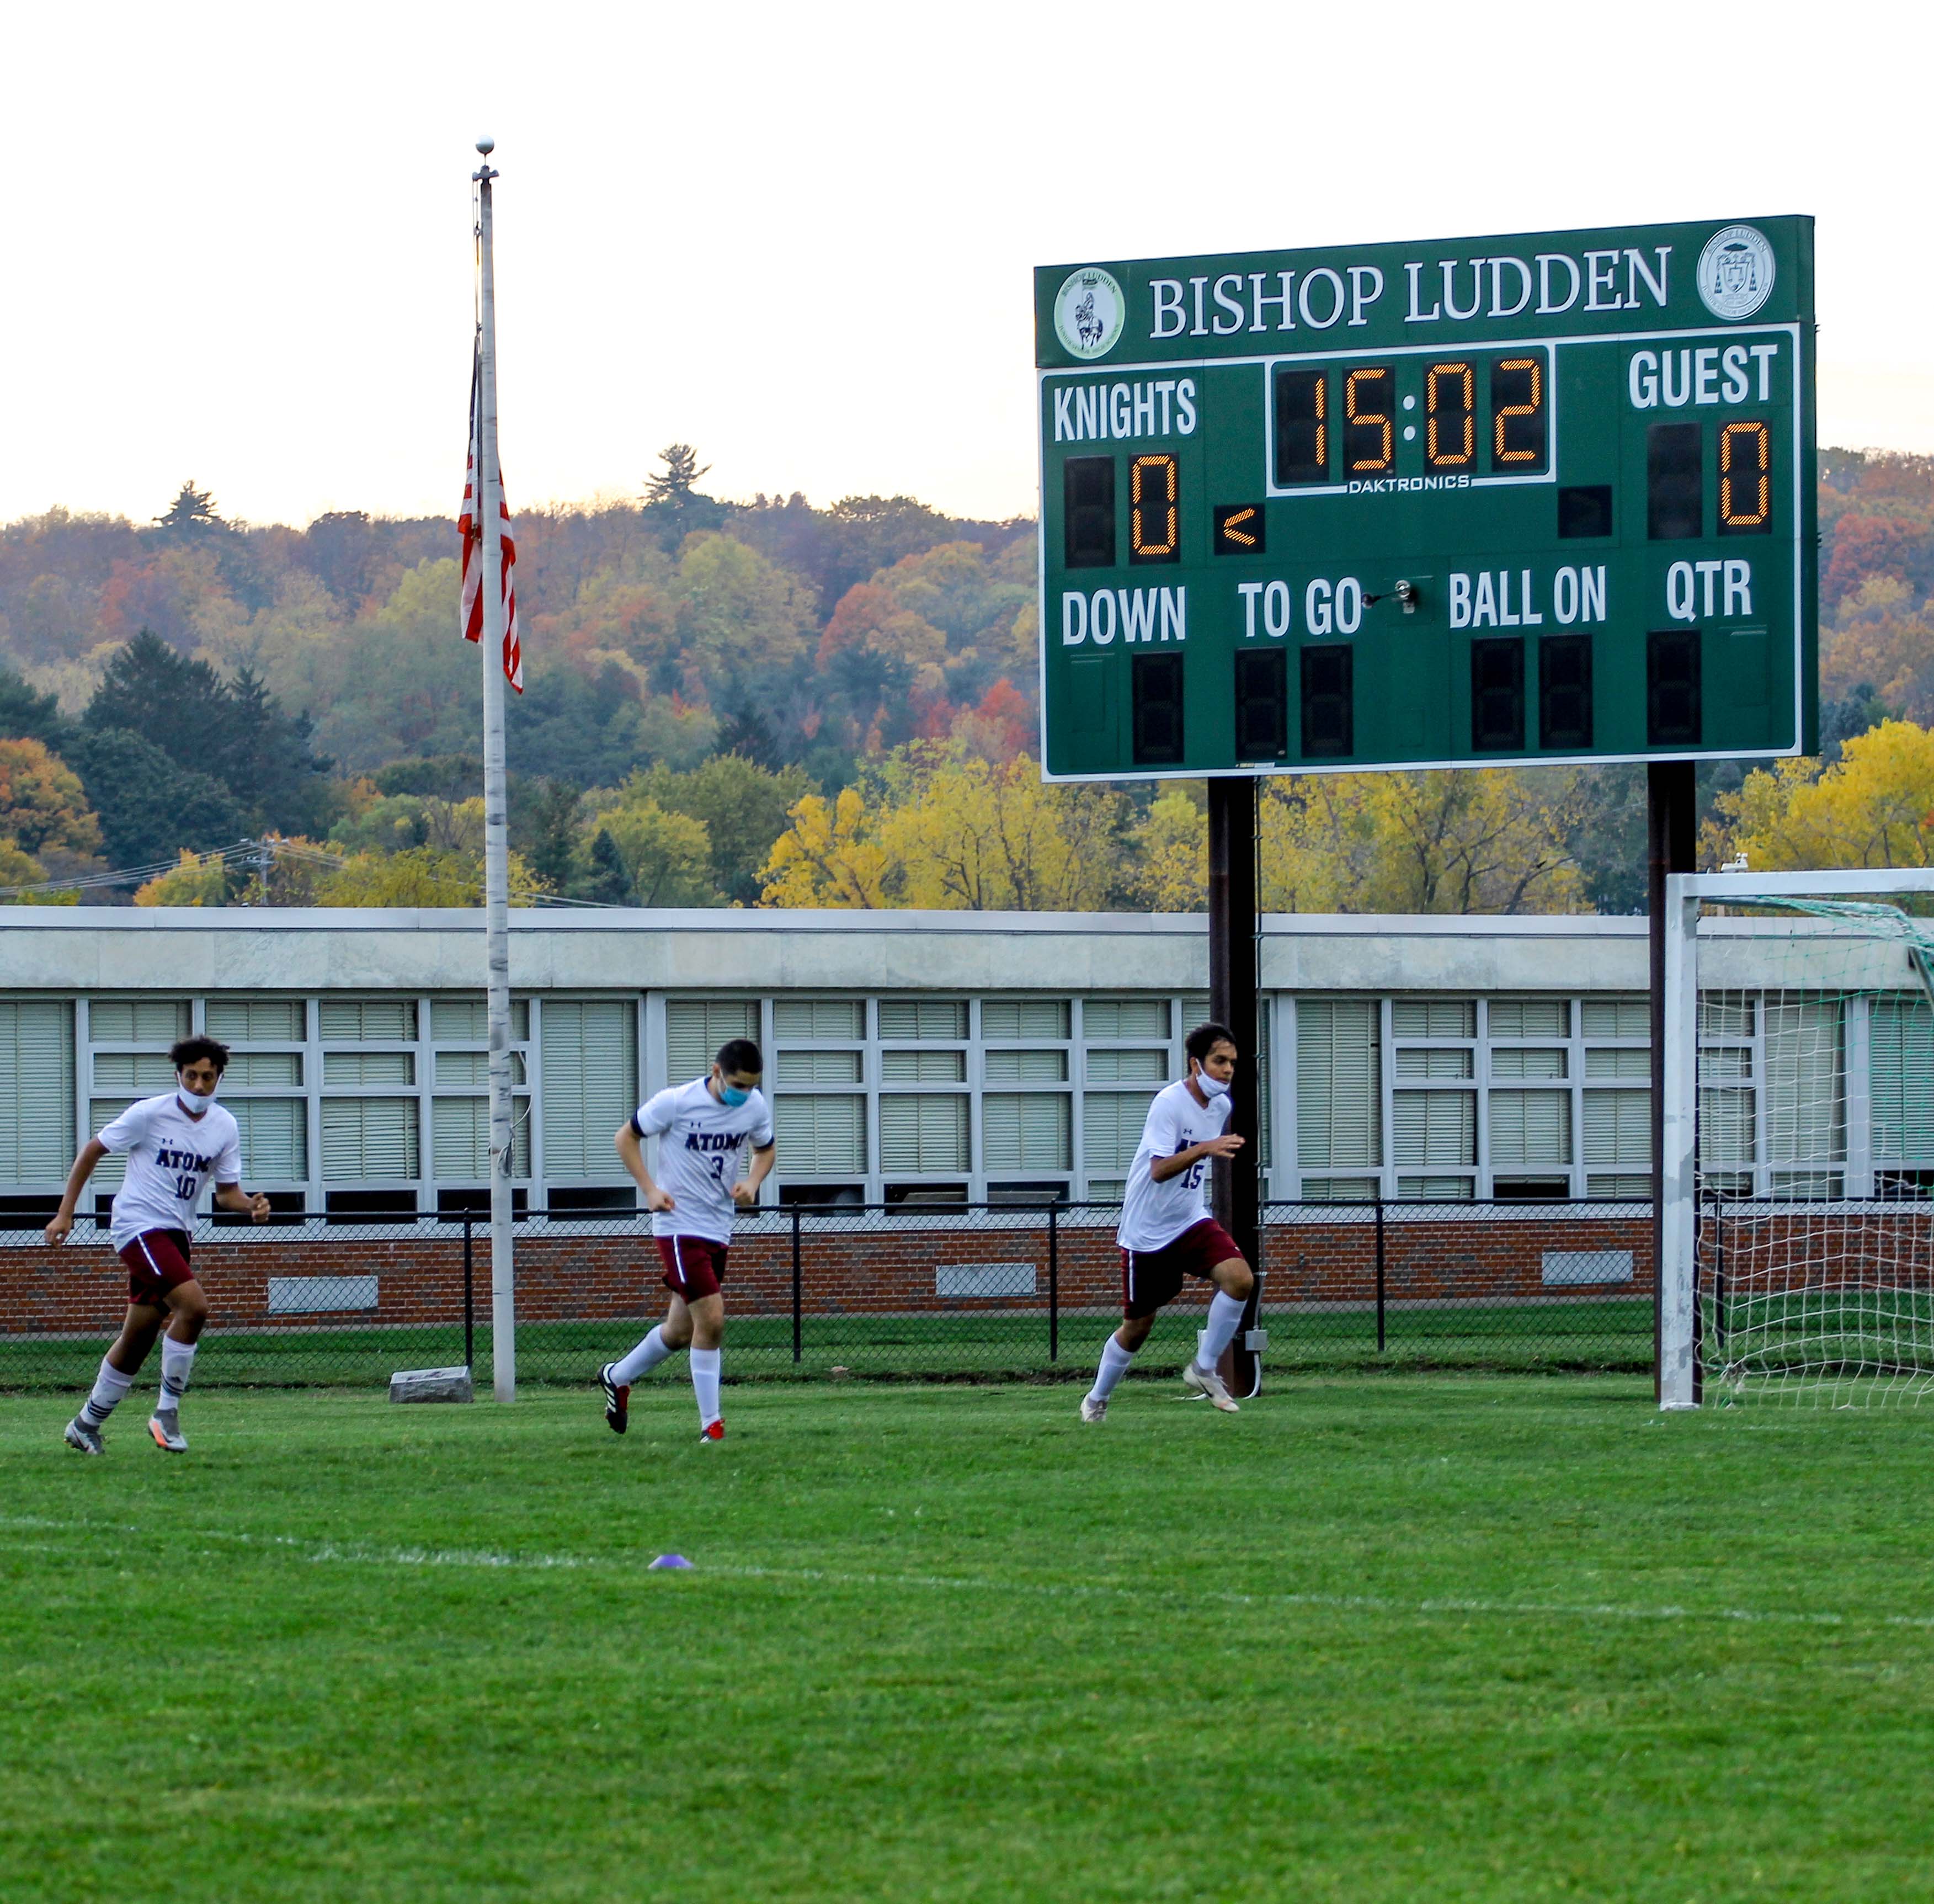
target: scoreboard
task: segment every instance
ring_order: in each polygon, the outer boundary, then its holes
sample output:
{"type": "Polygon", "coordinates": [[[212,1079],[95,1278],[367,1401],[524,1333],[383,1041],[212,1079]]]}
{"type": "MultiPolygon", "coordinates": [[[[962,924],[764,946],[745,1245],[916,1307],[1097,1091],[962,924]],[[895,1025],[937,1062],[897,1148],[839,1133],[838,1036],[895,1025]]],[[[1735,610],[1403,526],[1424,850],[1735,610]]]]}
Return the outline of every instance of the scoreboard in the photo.
{"type": "Polygon", "coordinates": [[[1817,745],[1812,221],[1786,218],[1047,267],[1037,271],[1043,760],[1049,779],[1079,779],[1799,754],[1817,745]]]}

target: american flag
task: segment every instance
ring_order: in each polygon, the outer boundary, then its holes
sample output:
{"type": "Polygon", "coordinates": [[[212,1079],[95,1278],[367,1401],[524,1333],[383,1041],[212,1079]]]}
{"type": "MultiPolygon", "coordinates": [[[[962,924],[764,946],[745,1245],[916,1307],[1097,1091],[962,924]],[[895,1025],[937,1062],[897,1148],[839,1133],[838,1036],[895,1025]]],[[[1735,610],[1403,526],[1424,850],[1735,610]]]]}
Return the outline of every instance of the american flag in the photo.
{"type": "MultiPolygon", "coordinates": [[[[464,638],[480,643],[484,625],[482,585],[486,565],[477,491],[480,431],[480,365],[474,364],[468,453],[459,529],[462,543],[460,618],[464,638]]],[[[520,642],[514,588],[515,548],[499,465],[497,484],[501,517],[501,577],[505,614],[502,662],[507,682],[520,694],[523,688],[520,642]]]]}

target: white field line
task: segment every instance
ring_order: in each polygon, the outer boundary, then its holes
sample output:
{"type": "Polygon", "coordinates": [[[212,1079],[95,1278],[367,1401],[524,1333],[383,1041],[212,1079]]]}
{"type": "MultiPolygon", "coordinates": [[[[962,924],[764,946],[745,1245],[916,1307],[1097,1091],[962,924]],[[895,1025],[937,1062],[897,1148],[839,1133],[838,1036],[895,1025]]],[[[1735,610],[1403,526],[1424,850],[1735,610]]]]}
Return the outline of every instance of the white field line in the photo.
{"type": "MultiPolygon", "coordinates": [[[[700,1561],[692,1570],[704,1576],[805,1586],[965,1592],[1056,1600],[1140,1600],[1183,1596],[1191,1603],[1252,1608],[1297,1608],[1411,1618],[1532,1618],[1625,1622],[1712,1622],[1829,1628],[1934,1629],[1934,1616],[1622,1604],[1613,1602],[1508,1601],[1447,1596],[1405,1600],[1376,1595],[1200,1589],[1185,1583],[1120,1582],[1039,1583],[982,1576],[851,1571],[700,1561]]],[[[227,1542],[284,1551],[310,1564],[464,1571],[611,1571],[634,1575],[648,1570],[643,1557],[502,1551],[487,1549],[390,1547],[223,1530],[173,1528],[164,1530],[167,1538],[227,1542]]],[[[32,1517],[0,1516],[0,1526],[75,1534],[149,1534],[132,1524],[61,1521],[32,1517]]],[[[50,1545],[8,1542],[0,1552],[56,1551],[50,1545]]]]}

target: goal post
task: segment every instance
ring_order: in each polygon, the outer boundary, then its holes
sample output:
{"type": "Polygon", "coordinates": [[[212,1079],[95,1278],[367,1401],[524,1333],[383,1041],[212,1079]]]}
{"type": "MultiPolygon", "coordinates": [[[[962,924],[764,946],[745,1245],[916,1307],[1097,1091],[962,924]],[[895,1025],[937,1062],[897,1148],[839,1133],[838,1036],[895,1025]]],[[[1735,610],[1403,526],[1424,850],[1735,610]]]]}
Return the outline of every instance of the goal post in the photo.
{"type": "Polygon", "coordinates": [[[1666,881],[1659,1405],[1667,1410],[1696,1408],[1716,1388],[1731,1399],[1758,1393],[1846,1404],[1934,1392],[1934,869],[1836,872],[1676,874],[1666,881]]]}

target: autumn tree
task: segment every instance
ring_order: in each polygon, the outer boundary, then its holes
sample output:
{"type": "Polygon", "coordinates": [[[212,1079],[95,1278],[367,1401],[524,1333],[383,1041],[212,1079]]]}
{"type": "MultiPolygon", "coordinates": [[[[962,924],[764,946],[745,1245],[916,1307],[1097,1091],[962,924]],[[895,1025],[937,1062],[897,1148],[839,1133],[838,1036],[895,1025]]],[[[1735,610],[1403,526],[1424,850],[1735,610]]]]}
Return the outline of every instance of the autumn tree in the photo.
{"type": "Polygon", "coordinates": [[[1206,905],[1208,875],[1208,823],[1206,808],[1185,785],[1170,785],[1158,794],[1145,818],[1134,830],[1130,890],[1138,902],[1152,912],[1185,914],[1203,911],[1206,905]]]}
{"type": "Polygon", "coordinates": [[[680,773],[662,764],[634,776],[628,785],[667,812],[686,815],[702,824],[709,844],[710,882],[727,900],[743,904],[757,904],[762,890],[761,873],[774,842],[787,829],[790,811],[812,788],[805,772],[794,765],[772,770],[734,752],[715,755],[695,767],[680,773]]]}
{"type": "Polygon", "coordinates": [[[859,787],[849,785],[830,800],[818,794],[803,797],[792,809],[788,829],[775,842],[764,870],[764,904],[780,907],[874,908],[889,905],[884,888],[890,857],[878,839],[877,821],[859,787]]]}
{"type": "Polygon", "coordinates": [[[642,779],[635,779],[622,790],[616,803],[593,814],[592,822],[596,837],[610,839],[622,862],[628,884],[630,902],[644,906],[672,907],[717,905],[720,898],[711,881],[711,846],[705,824],[688,814],[667,810],[646,792],[642,779]]]}
{"type": "Polygon", "coordinates": [[[103,842],[99,820],[88,806],[80,779],[40,740],[32,739],[0,740],[0,836],[8,837],[30,856],[41,857],[50,849],[83,857],[98,854],[103,842]]]}
{"type": "Polygon", "coordinates": [[[1743,851],[1753,870],[1773,872],[1934,866],[1934,732],[1911,722],[1891,720],[1845,742],[1839,761],[1821,771],[1818,761],[1787,758],[1749,775],[1738,792],[1719,797],[1719,820],[1706,830],[1704,856],[1715,862],[1743,851]]]}

